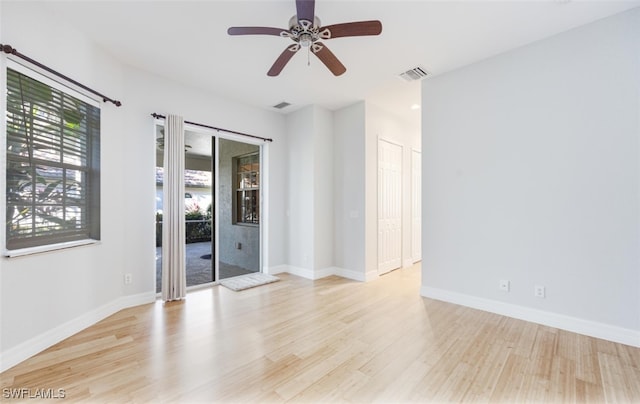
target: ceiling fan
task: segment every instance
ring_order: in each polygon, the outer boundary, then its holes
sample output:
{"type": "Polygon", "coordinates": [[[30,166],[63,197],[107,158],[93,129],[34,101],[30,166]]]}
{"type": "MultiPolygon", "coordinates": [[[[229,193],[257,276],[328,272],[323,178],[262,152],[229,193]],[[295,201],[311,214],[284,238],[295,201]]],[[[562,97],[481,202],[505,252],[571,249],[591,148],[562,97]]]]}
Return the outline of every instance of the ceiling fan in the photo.
{"type": "MultiPolygon", "coordinates": [[[[165,141],[164,128],[159,128],[158,132],[159,136],[156,139],[156,145],[158,150],[163,151],[165,147],[165,141]]],[[[184,150],[186,154],[192,147],[192,146],[188,144],[184,145],[185,150],[184,150]]]]}
{"type": "Polygon", "coordinates": [[[289,22],[289,29],[284,29],[268,27],[232,27],[227,30],[229,35],[272,35],[291,39],[294,43],[288,46],[276,60],[268,72],[268,76],[278,76],[288,62],[296,52],[303,48],[317,56],[336,77],[346,72],[346,68],[321,40],[325,40],[342,37],[379,35],[383,29],[380,21],[376,20],[342,23],[322,27],[319,18],[314,14],[315,0],[296,0],[296,8],[297,14],[292,17],[289,22]]]}

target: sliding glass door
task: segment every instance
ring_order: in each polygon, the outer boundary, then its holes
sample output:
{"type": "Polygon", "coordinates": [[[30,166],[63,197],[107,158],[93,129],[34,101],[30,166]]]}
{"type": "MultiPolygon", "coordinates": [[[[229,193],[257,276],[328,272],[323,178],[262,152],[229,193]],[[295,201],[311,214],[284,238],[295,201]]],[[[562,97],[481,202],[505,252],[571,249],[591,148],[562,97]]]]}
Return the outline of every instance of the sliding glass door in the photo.
{"type": "MultiPolygon", "coordinates": [[[[185,208],[184,216],[185,224],[185,256],[187,287],[197,286],[215,281],[214,258],[215,212],[214,199],[215,181],[213,160],[215,143],[210,135],[187,131],[185,135],[185,165],[184,178],[185,186],[184,190],[185,208]]],[[[163,159],[163,130],[160,126],[157,131],[156,176],[156,292],[159,293],[161,289],[162,253],[162,208],[163,202],[162,189],[164,180],[163,159]]]]}
{"type": "MultiPolygon", "coordinates": [[[[187,287],[201,285],[232,277],[260,271],[261,263],[261,157],[261,146],[214,136],[210,133],[188,130],[185,134],[185,212],[184,216],[186,232],[185,245],[187,287]]],[[[161,292],[163,205],[163,184],[164,180],[163,159],[164,131],[162,126],[157,125],[156,133],[156,292],[161,292]]]]}
{"type": "Polygon", "coordinates": [[[260,184],[261,180],[260,157],[260,146],[226,139],[218,139],[218,177],[219,253],[218,257],[219,278],[223,279],[260,271],[260,184]]]}

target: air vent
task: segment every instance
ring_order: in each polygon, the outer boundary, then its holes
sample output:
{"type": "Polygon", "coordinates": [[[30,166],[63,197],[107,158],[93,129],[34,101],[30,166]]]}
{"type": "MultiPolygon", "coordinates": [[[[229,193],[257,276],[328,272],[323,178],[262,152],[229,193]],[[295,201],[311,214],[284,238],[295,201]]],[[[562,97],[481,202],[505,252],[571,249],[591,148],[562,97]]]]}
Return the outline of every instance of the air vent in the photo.
{"type": "Polygon", "coordinates": [[[408,82],[420,80],[428,76],[429,72],[425,69],[422,67],[416,67],[414,68],[400,74],[399,73],[399,77],[408,82]]]}
{"type": "Polygon", "coordinates": [[[273,108],[280,109],[286,108],[287,107],[291,105],[290,103],[284,101],[280,103],[273,106],[273,108]]]}

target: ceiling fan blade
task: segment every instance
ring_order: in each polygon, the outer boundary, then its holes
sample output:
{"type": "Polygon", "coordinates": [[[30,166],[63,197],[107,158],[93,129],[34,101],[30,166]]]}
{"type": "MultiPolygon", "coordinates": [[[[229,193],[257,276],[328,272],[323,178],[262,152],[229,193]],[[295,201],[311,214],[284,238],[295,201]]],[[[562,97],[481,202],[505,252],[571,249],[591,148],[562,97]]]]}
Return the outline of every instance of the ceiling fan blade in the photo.
{"type": "Polygon", "coordinates": [[[284,29],[268,27],[230,27],[227,31],[229,35],[266,35],[283,36],[283,32],[288,34],[288,30],[284,29]]]}
{"type": "Polygon", "coordinates": [[[315,42],[312,46],[311,50],[325,65],[335,76],[339,76],[346,72],[346,68],[330,50],[323,44],[319,42],[315,42]]]}
{"type": "Polygon", "coordinates": [[[267,75],[273,77],[278,76],[288,62],[293,56],[300,48],[300,44],[293,44],[286,48],[282,53],[277,59],[268,72],[267,75]]]}
{"type": "Polygon", "coordinates": [[[320,28],[320,37],[323,39],[328,39],[341,37],[360,36],[379,35],[382,31],[382,25],[380,21],[376,20],[372,20],[370,21],[366,21],[343,23],[326,26],[320,28]],[[328,29],[328,35],[326,32],[328,29]]]}
{"type": "Polygon", "coordinates": [[[305,20],[309,21],[313,24],[314,18],[315,0],[296,0],[297,17],[298,21],[305,20]]]}

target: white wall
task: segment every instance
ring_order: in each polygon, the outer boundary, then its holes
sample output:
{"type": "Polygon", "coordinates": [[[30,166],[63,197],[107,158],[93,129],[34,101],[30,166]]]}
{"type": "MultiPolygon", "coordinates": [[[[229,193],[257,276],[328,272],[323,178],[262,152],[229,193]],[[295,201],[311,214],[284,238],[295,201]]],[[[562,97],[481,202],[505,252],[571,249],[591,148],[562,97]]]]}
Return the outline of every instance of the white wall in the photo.
{"type": "MultiPolygon", "coordinates": [[[[26,54],[122,102],[122,107],[102,104],[101,169],[102,241],[96,245],[12,259],[0,258],[1,365],[4,369],[123,307],[153,300],[155,296],[155,247],[154,230],[155,190],[155,139],[152,112],[183,114],[186,119],[275,139],[267,147],[270,160],[269,174],[269,219],[276,224],[285,222],[286,178],[285,126],[283,117],[277,113],[245,106],[123,65],[86,40],[82,33],[48,19],[38,5],[27,2],[1,2],[1,40],[26,54]],[[122,278],[125,273],[132,273],[133,283],[125,286],[122,278]]],[[[286,263],[284,226],[272,225],[268,229],[269,240],[266,265],[272,266],[286,263]]],[[[0,88],[6,88],[3,74],[0,88]]]]}
{"type": "Polygon", "coordinates": [[[576,29],[450,73],[428,79],[423,84],[423,295],[434,297],[640,346],[640,202],[639,197],[640,9],[635,10],[576,29]],[[533,297],[534,284],[546,286],[546,299],[533,297]],[[512,281],[509,294],[498,290],[499,278],[512,281]]]}
{"type": "Polygon", "coordinates": [[[314,158],[313,146],[314,142],[314,130],[313,126],[314,114],[313,107],[308,107],[291,113],[286,116],[287,152],[288,168],[287,172],[288,180],[287,211],[287,245],[288,257],[287,264],[306,270],[313,270],[314,256],[314,243],[313,239],[314,219],[314,196],[313,192],[314,158]]]}
{"type": "Polygon", "coordinates": [[[314,155],[313,191],[315,203],[314,228],[315,257],[314,267],[320,269],[334,267],[334,254],[333,239],[334,235],[333,172],[333,152],[334,148],[333,139],[333,115],[331,111],[315,106],[314,111],[314,126],[315,130],[313,147],[314,155]]]}
{"type": "Polygon", "coordinates": [[[364,259],[365,239],[364,214],[365,198],[365,152],[364,148],[365,138],[365,102],[362,101],[334,112],[333,133],[334,153],[333,160],[334,168],[333,172],[334,198],[334,254],[336,267],[352,271],[358,274],[364,279],[365,275],[365,263],[364,259]]]}
{"type": "Polygon", "coordinates": [[[317,106],[309,106],[291,113],[286,117],[289,173],[288,174],[288,256],[289,272],[314,279],[324,276],[331,271],[334,264],[333,243],[334,228],[333,223],[333,163],[332,153],[333,149],[332,112],[317,106]]]}

